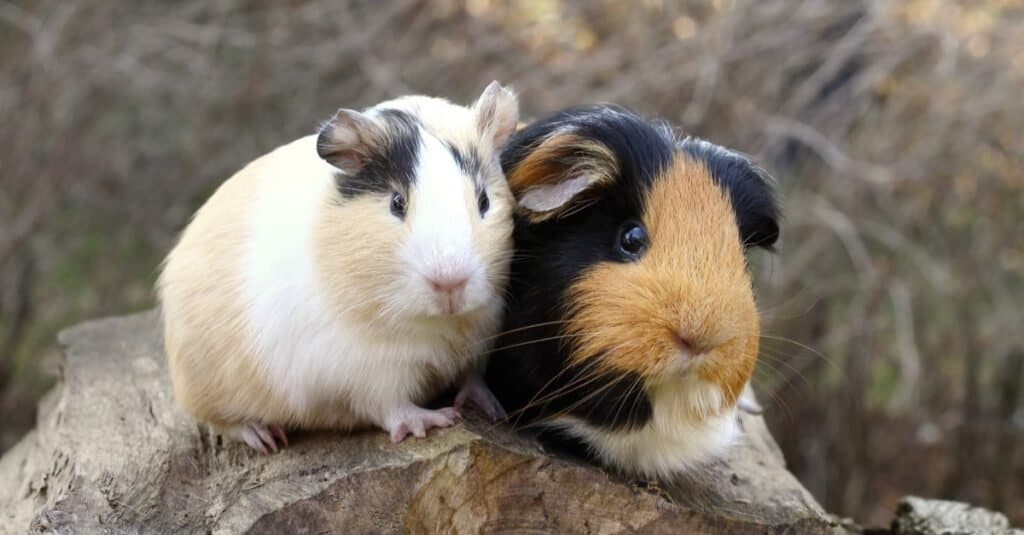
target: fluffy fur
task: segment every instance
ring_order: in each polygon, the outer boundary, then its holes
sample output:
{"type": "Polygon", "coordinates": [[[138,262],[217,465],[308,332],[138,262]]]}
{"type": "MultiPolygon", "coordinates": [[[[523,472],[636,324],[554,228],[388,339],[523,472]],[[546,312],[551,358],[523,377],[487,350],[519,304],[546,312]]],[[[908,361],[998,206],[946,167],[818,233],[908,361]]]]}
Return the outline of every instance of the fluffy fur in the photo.
{"type": "Polygon", "coordinates": [[[490,363],[490,379],[500,400],[520,418],[543,429],[545,440],[576,450],[582,450],[607,465],[643,476],[667,477],[722,452],[736,435],[735,406],[753,371],[758,353],[759,321],[744,253],[747,245],[770,246],[778,236],[777,213],[770,177],[739,154],[692,137],[679,141],[664,123],[650,122],[616,106],[599,106],[566,110],[532,124],[515,135],[501,158],[518,203],[515,239],[518,255],[512,267],[512,296],[502,335],[490,363]],[[633,225],[646,230],[649,242],[640,256],[623,251],[618,238],[633,225]]]}
{"type": "Polygon", "coordinates": [[[487,340],[499,325],[510,257],[512,200],[496,154],[516,124],[517,106],[514,94],[493,83],[471,109],[430,97],[403,97],[361,112],[342,110],[316,135],[299,139],[257,159],[227,180],[199,210],[168,257],[157,286],[163,309],[166,344],[175,396],[188,413],[229,435],[251,443],[253,425],[260,432],[267,426],[350,429],[371,424],[391,430],[393,439],[444,423],[418,407],[459,379],[472,383],[488,347],[487,340]],[[440,298],[431,281],[455,277],[466,280],[463,287],[440,298]],[[392,207],[392,195],[403,195],[408,209],[397,216],[392,207]],[[459,160],[469,153],[480,163],[470,170],[459,160]],[[479,198],[487,194],[489,208],[481,214],[479,198]],[[410,414],[428,418],[409,423],[410,414]]]}

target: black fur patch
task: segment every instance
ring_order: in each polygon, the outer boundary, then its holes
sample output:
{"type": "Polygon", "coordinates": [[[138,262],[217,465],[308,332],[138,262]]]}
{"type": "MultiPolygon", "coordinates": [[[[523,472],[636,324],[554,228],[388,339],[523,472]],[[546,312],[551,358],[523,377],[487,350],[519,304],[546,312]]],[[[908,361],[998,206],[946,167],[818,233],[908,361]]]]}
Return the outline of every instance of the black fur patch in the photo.
{"type": "Polygon", "coordinates": [[[472,148],[467,150],[457,147],[451,143],[443,141],[460,168],[473,182],[478,193],[482,191],[485,185],[484,180],[484,163],[476,149],[472,148]]]}
{"type": "MultiPolygon", "coordinates": [[[[488,384],[515,422],[532,423],[565,413],[607,430],[636,429],[650,420],[652,408],[643,388],[635,388],[636,375],[590,375],[586,369],[567,369],[570,345],[556,322],[565,319],[566,292],[573,282],[597,262],[623,262],[614,245],[622,222],[642,219],[645,199],[650,188],[676,157],[688,157],[704,163],[712,176],[730,195],[742,236],[747,246],[770,246],[778,236],[778,212],[769,177],[746,158],[720,147],[689,139],[680,142],[666,123],[647,121],[615,105],[571,108],[536,122],[515,134],[500,156],[503,169],[508,176],[534,150],[553,134],[568,133],[598,141],[609,147],[619,165],[616,183],[605,186],[595,202],[561,217],[534,223],[523,217],[517,217],[514,234],[516,253],[512,263],[510,289],[502,335],[497,341],[487,369],[488,384]]],[[[541,436],[562,446],[581,444],[552,432],[541,436]]]]}
{"type": "Polygon", "coordinates": [[[479,175],[482,171],[483,167],[481,159],[476,150],[464,150],[457,147],[450,143],[444,142],[459,166],[467,175],[472,176],[479,175]]]}
{"type": "Polygon", "coordinates": [[[415,181],[415,170],[417,166],[421,141],[419,121],[409,113],[397,110],[384,110],[378,113],[384,124],[386,139],[382,146],[373,148],[373,155],[360,171],[354,175],[336,174],[336,186],[342,197],[349,198],[366,194],[388,194],[395,192],[407,193],[410,187],[415,181]]]}
{"type": "Polygon", "coordinates": [[[612,105],[574,107],[558,112],[543,120],[534,123],[516,133],[507,144],[501,155],[502,167],[507,174],[552,134],[559,132],[571,133],[600,142],[612,151],[620,165],[619,171],[624,184],[639,186],[635,194],[642,195],[652,182],[669,164],[673,157],[673,135],[670,127],[662,122],[650,122],[621,107],[612,105]]]}
{"type": "Polygon", "coordinates": [[[759,246],[769,248],[774,244],[779,235],[779,209],[774,194],[773,186],[774,180],[764,171],[740,154],[700,139],[689,137],[679,142],[679,148],[695,159],[705,164],[712,178],[728,192],[743,242],[745,247],[759,246]]]}
{"type": "Polygon", "coordinates": [[[512,331],[498,339],[488,367],[489,385],[515,420],[518,410],[524,423],[565,412],[604,429],[628,429],[642,426],[651,417],[651,406],[643,389],[636,387],[635,375],[594,375],[585,369],[567,369],[568,347],[557,325],[529,326],[561,319],[566,288],[587,268],[602,261],[623,262],[613,246],[622,221],[641,218],[647,189],[672,160],[674,149],[671,131],[662,123],[651,123],[617,106],[595,106],[569,109],[529,126],[514,135],[501,156],[503,170],[509,174],[530,152],[555,132],[568,132],[599,141],[610,149],[619,163],[619,181],[609,185],[594,205],[563,217],[534,224],[517,218],[514,235],[517,256],[513,259],[510,295],[504,331],[512,331]]]}

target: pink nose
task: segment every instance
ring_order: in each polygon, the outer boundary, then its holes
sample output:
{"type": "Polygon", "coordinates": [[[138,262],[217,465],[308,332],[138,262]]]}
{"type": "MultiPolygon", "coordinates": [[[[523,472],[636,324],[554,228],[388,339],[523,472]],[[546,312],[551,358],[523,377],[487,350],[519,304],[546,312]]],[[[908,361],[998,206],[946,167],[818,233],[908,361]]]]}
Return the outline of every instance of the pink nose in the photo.
{"type": "Polygon", "coordinates": [[[436,278],[428,278],[428,281],[435,292],[442,293],[456,293],[461,290],[467,285],[469,278],[467,277],[440,277],[436,278]]]}
{"type": "Polygon", "coordinates": [[[674,336],[676,344],[679,348],[682,351],[689,356],[693,356],[698,353],[695,349],[695,345],[691,339],[682,335],[676,332],[674,336]]]}

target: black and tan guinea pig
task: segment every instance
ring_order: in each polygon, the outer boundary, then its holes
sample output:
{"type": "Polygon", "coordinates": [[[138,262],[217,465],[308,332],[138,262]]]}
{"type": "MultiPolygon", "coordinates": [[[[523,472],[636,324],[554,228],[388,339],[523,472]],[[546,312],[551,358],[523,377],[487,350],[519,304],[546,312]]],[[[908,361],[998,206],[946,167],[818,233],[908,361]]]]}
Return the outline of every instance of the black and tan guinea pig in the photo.
{"type": "Polygon", "coordinates": [[[516,424],[540,428],[542,439],[633,475],[664,479],[721,454],[738,435],[736,407],[756,365],[761,327],[745,253],[752,247],[770,248],[777,239],[779,212],[771,177],[744,156],[698,138],[678,138],[666,123],[646,120],[620,107],[602,105],[564,110],[519,130],[502,151],[502,165],[516,199],[515,248],[506,318],[489,365],[487,381],[516,424]]]}

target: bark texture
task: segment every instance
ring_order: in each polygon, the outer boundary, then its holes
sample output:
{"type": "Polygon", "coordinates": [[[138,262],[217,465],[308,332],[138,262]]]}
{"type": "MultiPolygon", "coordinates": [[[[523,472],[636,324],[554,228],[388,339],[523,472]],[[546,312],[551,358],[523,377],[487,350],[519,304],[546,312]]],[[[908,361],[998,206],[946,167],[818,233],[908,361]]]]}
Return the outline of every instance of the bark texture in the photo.
{"type": "Polygon", "coordinates": [[[965,534],[1005,534],[1024,535],[1024,531],[1011,528],[1007,517],[1000,513],[973,506],[960,502],[926,499],[908,495],[898,504],[895,518],[892,524],[892,533],[899,535],[942,535],[965,534]]]}
{"type": "Polygon", "coordinates": [[[262,456],[238,444],[221,442],[184,415],[172,400],[156,313],[149,313],[99,320],[68,329],[59,336],[66,353],[59,383],[41,403],[37,427],[0,460],[0,533],[48,532],[67,533],[447,533],[507,532],[562,533],[829,533],[842,530],[785,468],[783,458],[760,417],[743,415],[744,439],[726,458],[668,486],[632,482],[578,461],[548,456],[531,440],[475,420],[393,446],[384,432],[293,434],[291,446],[277,455],[262,456]]]}

